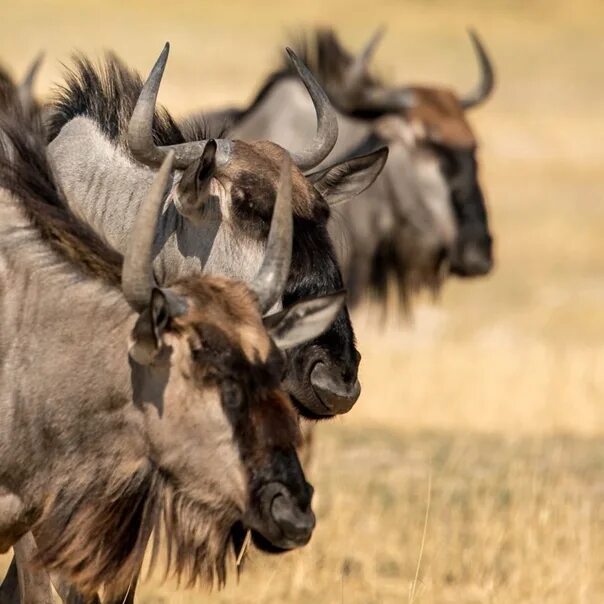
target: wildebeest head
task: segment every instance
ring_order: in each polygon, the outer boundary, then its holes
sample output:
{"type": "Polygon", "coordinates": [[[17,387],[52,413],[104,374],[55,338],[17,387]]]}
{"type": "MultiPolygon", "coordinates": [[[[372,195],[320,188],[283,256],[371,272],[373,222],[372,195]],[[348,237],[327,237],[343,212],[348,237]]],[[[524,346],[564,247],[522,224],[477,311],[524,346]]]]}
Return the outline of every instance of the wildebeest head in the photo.
{"type": "MultiPolygon", "coordinates": [[[[330,203],[337,203],[370,185],[383,167],[387,154],[385,149],[334,166],[309,180],[300,169],[308,169],[325,159],[337,137],[337,121],[325,95],[308,70],[294,55],[290,55],[314,102],[318,118],[317,134],[311,147],[303,152],[291,153],[268,141],[246,142],[234,140],[196,138],[189,142],[171,140],[158,136],[155,103],[168,52],[166,45],[144,86],[138,88],[130,118],[125,126],[129,152],[139,161],[155,169],[170,150],[175,151],[175,167],[179,170],[169,195],[182,218],[182,231],[178,241],[178,253],[182,256],[203,256],[203,270],[251,281],[261,261],[279,178],[279,170],[285,156],[292,155],[291,175],[294,216],[294,252],[290,275],[281,302],[287,304],[341,289],[342,279],[326,228],[330,203]]],[[[291,348],[284,382],[302,414],[314,417],[330,416],[348,411],[360,394],[357,372],[359,358],[347,309],[343,308],[330,328],[314,342],[291,348]]]]}
{"type": "MultiPolygon", "coordinates": [[[[489,230],[483,194],[479,183],[476,158],[477,142],[465,112],[485,101],[494,88],[494,75],[492,66],[485,49],[475,32],[469,33],[481,67],[481,79],[475,90],[462,97],[449,88],[430,86],[388,87],[369,73],[369,62],[383,32],[379,30],[358,55],[354,56],[344,49],[333,30],[317,32],[316,59],[320,78],[334,104],[343,112],[360,118],[374,120],[375,132],[392,147],[393,155],[398,144],[407,148],[406,160],[415,163],[417,175],[434,170],[429,166],[436,165],[446,184],[455,219],[456,234],[453,242],[445,234],[448,229],[441,223],[440,230],[443,234],[443,248],[446,249],[451,271],[459,276],[476,276],[488,273],[492,266],[492,240],[489,230]]],[[[425,188],[425,196],[434,196],[434,183],[419,177],[417,185],[419,189],[425,188]]]]}
{"type": "MultiPolygon", "coordinates": [[[[174,202],[179,211],[193,221],[221,220],[221,229],[226,229],[235,240],[248,243],[247,248],[262,247],[266,238],[275,196],[278,174],[277,167],[287,153],[284,149],[268,141],[250,142],[230,141],[231,161],[221,166],[216,163],[216,142],[209,141],[201,157],[186,168],[173,193],[174,202]]],[[[295,212],[292,266],[282,300],[285,305],[343,287],[339,269],[327,230],[331,202],[337,202],[359,184],[354,182],[356,176],[365,181],[370,170],[375,176],[383,165],[387,152],[381,151],[370,156],[357,159],[319,174],[313,182],[292,165],[291,174],[295,212]]],[[[360,389],[357,374],[359,359],[347,310],[343,308],[331,328],[313,342],[290,350],[284,383],[305,416],[318,417],[347,412],[359,397],[360,389]]],[[[227,259],[230,266],[218,265],[218,271],[230,273],[243,268],[244,260],[233,257],[228,248],[220,250],[216,237],[211,256],[222,263],[227,259]]],[[[212,271],[212,262],[208,262],[206,270],[212,271]]],[[[225,247],[230,244],[225,237],[225,247]]]]}
{"type": "MultiPolygon", "coordinates": [[[[138,213],[134,236],[124,262],[121,285],[126,298],[139,315],[132,331],[130,352],[135,402],[143,407],[151,441],[152,456],[163,473],[169,476],[173,500],[170,505],[204,516],[206,507],[219,509],[220,518],[211,515],[216,542],[207,541],[178,543],[179,535],[171,534],[189,558],[186,565],[202,564],[208,548],[225,548],[228,532],[238,545],[242,527],[252,530],[259,547],[289,549],[308,542],[315,522],[311,507],[312,488],[306,482],[296,454],[299,435],[297,414],[280,384],[285,367],[284,351],[316,337],[330,325],[344,302],[343,292],[301,301],[263,319],[263,312],[281,297],[289,270],[292,246],[291,175],[289,157],[284,162],[268,236],[267,250],[258,273],[250,286],[221,277],[187,277],[166,288],[155,287],[151,269],[153,226],[157,221],[174,154],[168,152],[149,195],[138,213]]],[[[205,538],[203,523],[194,532],[205,538]]]]}

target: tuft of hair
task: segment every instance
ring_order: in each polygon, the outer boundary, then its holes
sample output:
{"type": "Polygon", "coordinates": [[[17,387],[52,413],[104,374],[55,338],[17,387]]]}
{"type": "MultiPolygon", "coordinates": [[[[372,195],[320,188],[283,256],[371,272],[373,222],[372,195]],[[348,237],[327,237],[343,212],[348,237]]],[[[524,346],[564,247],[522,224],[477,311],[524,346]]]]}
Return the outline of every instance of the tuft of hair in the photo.
{"type": "Polygon", "coordinates": [[[151,574],[160,556],[164,555],[164,579],[172,577],[189,589],[198,585],[211,588],[216,585],[219,589],[225,585],[227,574],[227,557],[231,543],[231,530],[238,517],[238,510],[227,501],[214,501],[210,496],[206,502],[193,501],[183,496],[175,487],[164,481],[161,492],[161,513],[156,519],[151,557],[148,573],[151,574]]]}
{"type": "MultiPolygon", "coordinates": [[[[109,139],[125,147],[128,123],[143,85],[140,75],[128,67],[114,53],[107,53],[104,59],[97,64],[82,54],[73,56],[74,66],[66,71],[64,84],[58,86],[53,94],[48,125],[48,141],[54,140],[64,125],[76,117],[83,116],[94,120],[109,139]]],[[[185,142],[174,120],[164,108],[160,107],[155,112],[153,127],[156,143],[160,144],[185,142]]]]}
{"type": "Polygon", "coordinates": [[[104,243],[94,231],[72,213],[54,177],[46,155],[46,149],[41,121],[37,119],[27,119],[14,107],[10,113],[0,111],[0,187],[12,195],[18,202],[40,236],[53,250],[87,276],[101,279],[110,285],[120,287],[122,256],[104,243]]]}
{"type": "Polygon", "coordinates": [[[354,292],[355,301],[362,299],[364,293],[368,293],[370,298],[381,306],[385,317],[392,300],[391,293],[396,297],[394,301],[403,314],[408,316],[412,314],[412,298],[421,291],[428,290],[436,298],[440,292],[444,279],[444,275],[437,262],[433,264],[419,267],[414,266],[413,262],[406,261],[407,254],[401,252],[392,240],[384,240],[379,245],[372,260],[369,280],[367,284],[357,283],[359,290],[354,292]]]}
{"type": "Polygon", "coordinates": [[[36,539],[38,547],[37,560],[50,571],[56,571],[76,586],[81,593],[89,597],[103,588],[108,594],[125,592],[132,580],[140,571],[147,543],[160,513],[157,493],[160,487],[157,473],[145,465],[127,479],[119,480],[112,484],[79,484],[75,490],[72,485],[65,485],[54,492],[36,529],[36,539]]]}
{"type": "MultiPolygon", "coordinates": [[[[127,149],[127,132],[130,119],[143,86],[143,80],[137,72],[129,67],[113,53],[107,53],[104,58],[97,63],[81,54],[73,56],[74,66],[66,71],[64,84],[60,85],[55,89],[50,106],[50,114],[48,122],[48,141],[52,141],[69,121],[79,116],[87,117],[96,122],[103,133],[122,148],[127,149]]],[[[159,145],[178,144],[203,138],[218,138],[209,131],[213,129],[203,116],[195,116],[179,125],[164,107],[158,105],[153,120],[153,133],[155,143],[159,145]]]]}
{"type": "Polygon", "coordinates": [[[179,121],[179,126],[185,140],[190,141],[205,139],[215,139],[224,138],[227,134],[228,130],[237,122],[242,112],[236,109],[229,109],[224,111],[195,113],[184,118],[179,121]]]}
{"type": "Polygon", "coordinates": [[[171,575],[191,588],[199,583],[207,587],[223,586],[226,580],[226,561],[230,545],[231,529],[237,517],[237,510],[225,502],[193,502],[184,497],[151,465],[144,465],[128,477],[99,484],[64,485],[55,492],[36,528],[39,561],[46,569],[58,572],[85,596],[90,596],[102,590],[108,602],[125,593],[140,573],[147,545],[153,533],[152,551],[149,574],[156,565],[161,551],[165,553],[164,579],[171,575]]]}

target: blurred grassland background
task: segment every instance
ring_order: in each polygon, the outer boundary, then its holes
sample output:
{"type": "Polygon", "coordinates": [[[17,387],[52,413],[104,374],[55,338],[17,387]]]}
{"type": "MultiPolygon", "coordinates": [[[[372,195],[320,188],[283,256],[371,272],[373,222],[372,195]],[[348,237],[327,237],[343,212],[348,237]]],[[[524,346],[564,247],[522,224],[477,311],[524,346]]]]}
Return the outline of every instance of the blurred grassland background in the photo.
{"type": "Polygon", "coordinates": [[[474,84],[478,70],[464,28],[477,27],[497,67],[498,85],[494,98],[469,116],[481,141],[481,167],[496,241],[497,269],[489,279],[449,282],[436,303],[422,299],[410,321],[392,319],[380,326],[375,308],[364,307],[354,317],[362,355],[363,397],[349,416],[320,426],[311,477],[317,489],[318,528],[308,548],[275,559],[253,554],[238,584],[234,578],[225,591],[210,594],[180,591],[154,577],[139,591],[139,602],[338,603],[595,603],[604,601],[604,113],[604,3],[598,0],[313,0],[300,3],[262,2],[55,1],[10,3],[3,0],[0,23],[0,59],[18,76],[41,48],[47,55],[37,89],[44,95],[75,48],[96,55],[109,48],[146,74],[167,39],[173,50],[159,98],[175,113],[248,101],[277,60],[288,34],[313,25],[335,25],[347,45],[357,49],[380,23],[389,28],[375,59],[376,70],[392,82],[446,83],[463,92],[474,84]]]}

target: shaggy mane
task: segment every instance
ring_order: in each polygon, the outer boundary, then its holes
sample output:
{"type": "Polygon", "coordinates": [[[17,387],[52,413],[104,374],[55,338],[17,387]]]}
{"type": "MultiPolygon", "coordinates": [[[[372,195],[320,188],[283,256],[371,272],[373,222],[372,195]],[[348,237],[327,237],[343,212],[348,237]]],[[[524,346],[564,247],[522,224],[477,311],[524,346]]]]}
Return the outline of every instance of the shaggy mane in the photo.
{"type": "MultiPolygon", "coordinates": [[[[107,53],[104,59],[95,64],[92,60],[82,55],[73,56],[74,66],[66,71],[64,84],[57,87],[54,92],[48,123],[48,142],[52,141],[69,121],[79,116],[87,117],[94,121],[108,138],[123,148],[127,150],[127,131],[129,121],[143,86],[143,80],[137,72],[130,68],[113,53],[107,53]]],[[[182,130],[171,115],[164,107],[158,106],[155,112],[153,123],[154,142],[158,145],[177,144],[203,138],[212,138],[208,124],[202,115],[188,120],[182,130]]]]}
{"type": "Polygon", "coordinates": [[[46,569],[59,572],[63,578],[74,584],[86,597],[103,590],[107,600],[124,594],[140,573],[147,545],[153,532],[150,573],[161,556],[165,559],[164,579],[171,576],[191,587],[197,584],[223,586],[226,580],[226,564],[232,528],[239,513],[233,506],[220,501],[206,504],[191,501],[184,497],[153,467],[146,465],[129,477],[113,483],[79,484],[77,490],[65,485],[54,494],[35,530],[39,549],[38,560],[46,569]],[[166,551],[165,558],[159,551],[166,551]]]}
{"type": "Polygon", "coordinates": [[[14,107],[10,113],[0,113],[0,187],[15,197],[42,239],[58,254],[89,277],[102,279],[110,285],[119,287],[121,283],[122,256],[105,244],[95,232],[72,213],[55,180],[46,156],[43,129],[39,120],[26,120],[14,107]]]}

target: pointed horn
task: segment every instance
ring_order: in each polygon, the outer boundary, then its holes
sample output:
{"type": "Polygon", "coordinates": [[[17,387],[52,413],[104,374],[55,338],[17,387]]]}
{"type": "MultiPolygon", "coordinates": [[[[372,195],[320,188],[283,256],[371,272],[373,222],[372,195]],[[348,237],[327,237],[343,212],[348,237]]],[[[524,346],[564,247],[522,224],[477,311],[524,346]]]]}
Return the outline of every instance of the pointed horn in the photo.
{"type": "MultiPolygon", "coordinates": [[[[129,123],[128,134],[128,145],[133,156],[137,161],[152,167],[159,167],[169,151],[174,151],[174,168],[181,170],[187,169],[191,162],[202,156],[207,140],[194,141],[175,145],[156,146],[153,139],[153,121],[159,89],[168,58],[170,47],[169,43],[166,43],[163,50],[151,71],[143,87],[129,123]]],[[[230,141],[217,139],[217,151],[216,156],[218,166],[227,163],[230,157],[231,147],[230,141]]]]}
{"type": "Polygon", "coordinates": [[[491,93],[495,84],[495,79],[493,67],[485,48],[477,34],[474,30],[469,29],[468,32],[478,59],[481,73],[481,78],[479,83],[475,89],[468,95],[463,97],[460,101],[461,106],[465,109],[469,109],[478,105],[485,101],[491,93]]]}
{"type": "Polygon", "coordinates": [[[292,182],[291,177],[292,167],[290,157],[286,156],[281,168],[280,179],[277,196],[275,201],[265,254],[262,264],[251,286],[258,298],[261,311],[264,315],[281,298],[289,273],[291,260],[293,236],[293,219],[291,202],[292,192],[292,182]]]}
{"type": "Polygon", "coordinates": [[[375,31],[359,54],[355,58],[348,71],[347,78],[347,86],[352,87],[358,84],[359,81],[368,68],[370,60],[373,56],[378,45],[386,31],[385,25],[381,25],[375,31]]]}
{"type": "Polygon", "coordinates": [[[362,60],[365,65],[370,61],[377,47],[384,35],[386,31],[386,26],[382,23],[376,30],[370,38],[361,52],[358,56],[359,59],[362,60]]]}
{"type": "Polygon", "coordinates": [[[168,152],[139,209],[128,245],[127,251],[124,258],[122,274],[122,288],[124,296],[133,309],[140,313],[149,305],[154,284],[152,269],[153,242],[162,205],[173,167],[174,153],[168,152]]]}
{"type": "Polygon", "coordinates": [[[169,54],[170,45],[167,41],[162,51],[143,86],[129,123],[128,132],[128,145],[133,157],[142,163],[155,167],[161,165],[166,156],[164,152],[155,146],[153,139],[153,121],[159,89],[169,54]]]}
{"type": "Polygon", "coordinates": [[[317,117],[317,129],[315,137],[311,145],[304,151],[291,154],[294,163],[303,171],[317,166],[327,157],[337,142],[338,132],[338,126],[336,114],[326,94],[307,67],[290,48],[286,48],[289,57],[297,72],[313,101],[317,117]]]}
{"type": "Polygon", "coordinates": [[[41,51],[31,64],[22,82],[18,87],[18,94],[21,105],[26,115],[29,114],[34,106],[35,100],[34,102],[33,88],[35,79],[44,58],[44,53],[41,51]]]}

